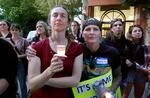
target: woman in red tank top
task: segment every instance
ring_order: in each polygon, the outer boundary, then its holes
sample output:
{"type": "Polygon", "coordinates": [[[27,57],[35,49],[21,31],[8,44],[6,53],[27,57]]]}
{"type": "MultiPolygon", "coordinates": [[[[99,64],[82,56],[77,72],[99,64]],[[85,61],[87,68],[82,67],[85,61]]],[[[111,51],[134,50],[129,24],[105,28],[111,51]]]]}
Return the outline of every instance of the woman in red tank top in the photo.
{"type": "Polygon", "coordinates": [[[80,80],[83,66],[83,56],[82,51],[83,53],[82,47],[81,45],[75,42],[71,41],[67,35],[66,31],[68,26],[69,26],[69,15],[67,11],[63,7],[57,6],[52,9],[49,14],[48,20],[49,24],[51,27],[51,36],[48,38],[36,43],[37,44],[32,45],[32,48],[36,50],[36,56],[32,57],[30,57],[29,64],[28,72],[29,80],[29,86],[32,96],[32,98],[73,98],[72,94],[71,87],[76,86],[77,86],[80,80]],[[57,53],[57,45],[65,45],[66,47],[65,52],[65,56],[59,56],[57,53]]]}

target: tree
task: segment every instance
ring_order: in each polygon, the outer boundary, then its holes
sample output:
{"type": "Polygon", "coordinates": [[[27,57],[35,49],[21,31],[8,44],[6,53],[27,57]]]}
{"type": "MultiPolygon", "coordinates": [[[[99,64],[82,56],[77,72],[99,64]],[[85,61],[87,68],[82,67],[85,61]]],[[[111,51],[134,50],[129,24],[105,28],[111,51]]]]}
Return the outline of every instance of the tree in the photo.
{"type": "Polygon", "coordinates": [[[137,5],[141,4],[139,5],[143,5],[146,6],[144,5],[148,6],[150,2],[150,0],[121,0],[122,4],[129,5],[133,5],[133,6],[137,5]]]}
{"type": "Polygon", "coordinates": [[[82,4],[81,0],[65,0],[65,2],[63,3],[66,8],[71,10],[68,10],[73,21],[74,16],[77,15],[81,14],[82,13],[81,10],[82,4]]]}
{"type": "Polygon", "coordinates": [[[50,7],[49,8],[48,0],[42,0],[42,3],[41,0],[35,0],[35,1],[34,5],[38,12],[40,13],[45,17],[47,17],[50,7]]]}
{"type": "Polygon", "coordinates": [[[70,14],[71,18],[73,19],[75,15],[81,14],[81,10],[82,4],[81,0],[43,0],[43,2],[40,1],[42,0],[35,0],[35,4],[36,8],[40,9],[38,11],[44,15],[45,17],[51,8],[52,9],[54,6],[59,5],[63,5],[67,10],[70,14]]]}
{"type": "Polygon", "coordinates": [[[45,19],[45,17],[41,15],[42,14],[38,12],[36,7],[34,7],[34,0],[0,0],[0,6],[3,10],[3,15],[5,18],[6,19],[10,21],[11,22],[19,23],[21,26],[23,30],[23,35],[26,35],[28,31],[29,32],[31,30],[35,29],[35,25],[38,20],[45,19]]]}
{"type": "Polygon", "coordinates": [[[36,29],[35,28],[36,23],[38,20],[42,20],[46,21],[49,10],[53,7],[57,5],[64,5],[64,7],[68,10],[70,14],[72,19],[73,19],[74,15],[79,15],[77,14],[81,13],[81,9],[82,4],[80,0],[0,0],[0,8],[2,8],[3,16],[8,20],[11,22],[15,22],[20,24],[23,30],[25,36],[30,30],[36,29]]]}

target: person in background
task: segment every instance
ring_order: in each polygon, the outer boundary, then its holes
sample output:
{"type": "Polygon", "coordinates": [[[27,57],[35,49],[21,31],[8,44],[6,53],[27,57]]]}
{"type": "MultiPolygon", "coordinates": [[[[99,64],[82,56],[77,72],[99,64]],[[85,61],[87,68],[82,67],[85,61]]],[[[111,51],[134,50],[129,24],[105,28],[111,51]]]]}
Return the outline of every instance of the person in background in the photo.
{"type": "Polygon", "coordinates": [[[28,42],[31,42],[33,38],[34,37],[35,37],[37,33],[36,30],[32,30],[34,31],[30,31],[28,34],[26,40],[27,38],[28,42]]]}
{"type": "Polygon", "coordinates": [[[127,81],[126,80],[128,72],[128,68],[125,62],[127,57],[126,55],[127,45],[126,46],[127,41],[125,37],[124,28],[124,24],[122,20],[123,19],[117,18],[113,19],[110,23],[111,24],[110,31],[106,37],[102,42],[104,44],[115,47],[117,49],[118,49],[119,52],[121,57],[121,65],[122,79],[120,87],[121,87],[122,95],[124,92],[124,90],[127,85],[127,81]]]}
{"type": "Polygon", "coordinates": [[[0,61],[1,59],[0,66],[0,98],[16,98],[17,87],[16,82],[16,78],[17,68],[18,60],[17,55],[14,49],[11,44],[7,41],[1,38],[0,39],[0,50],[1,48],[0,55],[0,61]]]}
{"type": "Polygon", "coordinates": [[[80,30],[80,24],[76,21],[72,21],[71,24],[71,34],[73,38],[76,42],[80,42],[83,43],[84,41],[83,36],[82,38],[82,34],[80,30]]]}
{"type": "Polygon", "coordinates": [[[41,21],[38,21],[36,25],[36,29],[37,35],[34,37],[33,38],[31,42],[31,43],[36,42],[37,42],[46,38],[49,36],[48,26],[45,22],[40,20],[41,21]]]}
{"type": "Polygon", "coordinates": [[[9,31],[10,27],[10,23],[6,20],[0,20],[0,32],[2,37],[5,38],[10,38],[12,36],[10,32],[9,31]]]}
{"type": "MultiPolygon", "coordinates": [[[[121,75],[120,56],[118,50],[113,47],[105,45],[101,43],[100,42],[101,39],[102,25],[100,21],[94,18],[88,18],[83,24],[82,30],[85,42],[83,45],[84,50],[83,53],[83,59],[84,69],[82,69],[86,72],[88,79],[92,79],[92,78],[100,76],[104,76],[106,74],[111,70],[112,70],[113,80],[111,87],[109,88],[100,95],[98,95],[102,97],[100,97],[104,98],[104,93],[109,91],[113,93],[116,93],[117,88],[120,86],[121,76],[121,75]]],[[[96,97],[100,98],[98,96],[96,97]]],[[[113,98],[113,96],[110,97],[113,98]]],[[[95,92],[98,93],[100,92],[95,92]]]]}
{"type": "Polygon", "coordinates": [[[128,47],[127,56],[128,56],[126,60],[126,64],[128,65],[129,69],[127,80],[127,87],[125,89],[125,93],[123,94],[123,98],[128,98],[129,95],[131,90],[132,86],[134,86],[134,94],[135,98],[142,98],[143,93],[145,88],[146,79],[144,78],[145,76],[143,71],[137,68],[137,66],[143,66],[145,62],[144,61],[144,49],[142,45],[144,44],[144,32],[141,26],[137,25],[133,25],[129,27],[129,30],[127,34],[128,44],[127,42],[128,47]]]}
{"type": "Polygon", "coordinates": [[[24,38],[20,36],[21,28],[19,24],[13,23],[10,28],[10,33],[11,31],[12,36],[9,40],[9,42],[11,42],[14,47],[14,49],[15,49],[18,56],[18,59],[19,63],[18,61],[17,72],[18,86],[18,90],[21,90],[21,92],[19,92],[19,94],[20,98],[27,98],[27,88],[26,81],[27,73],[28,65],[28,61],[27,61],[25,52],[27,48],[29,45],[28,41],[24,38]]]}
{"type": "Polygon", "coordinates": [[[68,37],[68,33],[66,33],[67,28],[69,25],[70,19],[67,10],[60,6],[55,6],[49,13],[48,18],[48,22],[51,27],[51,36],[34,44],[31,46],[36,52],[36,56],[32,56],[28,57],[29,61],[28,75],[29,79],[29,87],[31,92],[32,98],[73,98],[71,87],[76,86],[77,86],[80,80],[81,75],[83,67],[83,53],[82,46],[79,44],[73,41],[68,37]],[[57,55],[57,45],[64,45],[66,46],[65,55],[67,56],[61,56],[57,55]]]}

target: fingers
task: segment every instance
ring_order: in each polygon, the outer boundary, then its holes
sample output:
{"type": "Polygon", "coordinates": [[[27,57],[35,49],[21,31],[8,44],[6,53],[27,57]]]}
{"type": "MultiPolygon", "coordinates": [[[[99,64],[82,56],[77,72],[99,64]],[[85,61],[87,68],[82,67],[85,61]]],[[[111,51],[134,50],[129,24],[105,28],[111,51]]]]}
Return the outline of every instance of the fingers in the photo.
{"type": "Polygon", "coordinates": [[[65,60],[67,56],[65,55],[54,54],[54,57],[57,57],[62,60],[65,60]]]}
{"type": "Polygon", "coordinates": [[[36,56],[36,50],[35,50],[30,46],[29,47],[28,46],[26,50],[26,54],[29,58],[30,57],[36,56]]]}
{"type": "Polygon", "coordinates": [[[50,66],[50,71],[53,73],[55,73],[63,70],[64,66],[63,68],[63,63],[61,62],[53,62],[50,66]]]}
{"type": "Polygon", "coordinates": [[[55,56],[54,56],[51,61],[50,69],[51,67],[50,71],[52,71],[54,73],[58,72],[63,70],[64,66],[63,68],[63,62],[59,57],[55,56]]]}
{"type": "Polygon", "coordinates": [[[56,62],[58,62],[61,63],[59,62],[63,63],[63,60],[66,58],[62,59],[64,58],[56,55],[54,55],[51,61],[51,63],[56,62]]]}
{"type": "Polygon", "coordinates": [[[51,69],[52,73],[55,73],[63,70],[63,65],[54,65],[56,66],[52,66],[51,69]]]}
{"type": "Polygon", "coordinates": [[[127,66],[130,67],[132,66],[132,62],[131,61],[127,59],[126,62],[127,66]]]}

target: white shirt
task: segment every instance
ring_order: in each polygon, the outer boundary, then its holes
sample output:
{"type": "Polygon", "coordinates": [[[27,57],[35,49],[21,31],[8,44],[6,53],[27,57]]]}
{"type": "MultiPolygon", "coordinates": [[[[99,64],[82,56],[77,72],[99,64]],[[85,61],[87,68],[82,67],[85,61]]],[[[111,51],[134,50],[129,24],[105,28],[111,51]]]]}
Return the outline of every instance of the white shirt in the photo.
{"type": "Polygon", "coordinates": [[[34,38],[36,34],[36,30],[32,31],[31,30],[28,34],[26,39],[28,40],[32,40],[33,36],[34,38]]]}

